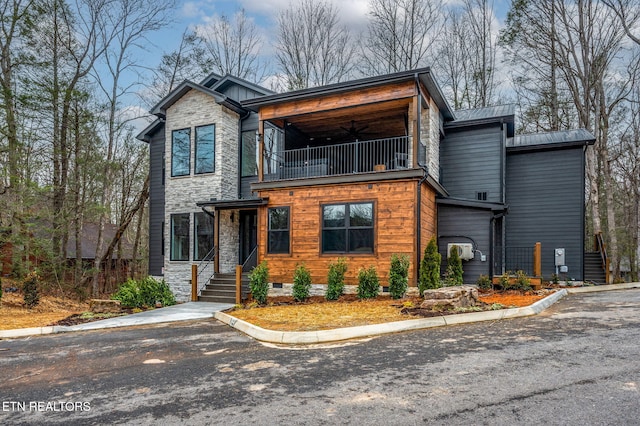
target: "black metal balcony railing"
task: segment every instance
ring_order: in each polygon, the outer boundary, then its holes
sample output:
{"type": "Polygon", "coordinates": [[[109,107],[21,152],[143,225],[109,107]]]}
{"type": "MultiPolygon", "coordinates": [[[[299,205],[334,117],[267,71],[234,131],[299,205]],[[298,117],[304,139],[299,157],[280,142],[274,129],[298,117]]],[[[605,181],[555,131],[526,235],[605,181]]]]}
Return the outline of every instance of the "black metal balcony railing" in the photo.
{"type": "Polygon", "coordinates": [[[396,137],[392,138],[304,148],[284,151],[265,155],[265,170],[264,181],[270,181],[284,179],[295,179],[313,177],[365,173],[384,170],[392,170],[408,168],[410,164],[408,155],[409,137],[396,137]]]}

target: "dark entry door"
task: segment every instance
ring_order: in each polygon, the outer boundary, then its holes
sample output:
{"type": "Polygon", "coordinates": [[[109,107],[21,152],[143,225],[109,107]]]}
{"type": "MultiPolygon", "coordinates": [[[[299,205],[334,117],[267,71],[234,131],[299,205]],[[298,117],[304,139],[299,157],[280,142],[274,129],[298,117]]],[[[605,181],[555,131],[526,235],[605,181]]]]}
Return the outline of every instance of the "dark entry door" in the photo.
{"type": "Polygon", "coordinates": [[[253,252],[257,245],[257,210],[242,210],[240,213],[240,264],[244,265],[246,261],[247,263],[244,268],[247,272],[257,265],[257,258],[256,253],[253,252]]]}

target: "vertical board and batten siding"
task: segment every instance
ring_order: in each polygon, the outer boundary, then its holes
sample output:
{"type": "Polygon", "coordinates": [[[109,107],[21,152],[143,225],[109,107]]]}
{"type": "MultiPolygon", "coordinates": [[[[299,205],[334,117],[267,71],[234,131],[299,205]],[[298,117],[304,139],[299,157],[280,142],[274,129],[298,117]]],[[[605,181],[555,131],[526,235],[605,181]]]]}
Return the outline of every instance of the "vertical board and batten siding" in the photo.
{"type": "Polygon", "coordinates": [[[156,132],[149,142],[150,162],[149,211],[149,257],[148,274],[154,276],[163,276],[164,257],[162,253],[163,228],[165,201],[165,192],[164,183],[162,178],[165,147],[165,130],[163,124],[156,132]]]}
{"type": "Polygon", "coordinates": [[[446,129],[446,136],[440,144],[440,167],[442,171],[440,181],[451,197],[473,200],[477,200],[477,192],[487,192],[487,201],[498,203],[502,202],[502,167],[501,162],[503,146],[502,139],[502,128],[500,123],[490,125],[478,126],[462,129],[446,129]]]}
{"type": "Polygon", "coordinates": [[[506,226],[506,246],[531,247],[537,242],[542,243],[542,274],[546,279],[555,273],[554,248],[566,248],[566,264],[569,270],[568,277],[578,280],[583,280],[584,225],[583,221],[584,203],[584,156],[582,147],[569,149],[520,153],[507,153],[507,183],[506,201],[509,207],[509,212],[505,218],[506,226]]]}
{"type": "MultiPolygon", "coordinates": [[[[251,191],[251,183],[259,181],[257,176],[251,176],[241,177],[240,182],[240,190],[239,197],[244,199],[256,197],[257,195],[251,191]]],[[[241,121],[241,132],[252,131],[258,131],[258,114],[252,111],[248,117],[241,121]]],[[[238,166],[238,170],[241,171],[241,159],[242,142],[241,135],[238,144],[240,154],[238,166]]]]}
{"type": "MultiPolygon", "coordinates": [[[[406,254],[410,258],[409,285],[415,285],[416,277],[414,268],[416,256],[416,220],[417,180],[370,183],[335,185],[269,190],[260,191],[260,196],[270,199],[268,206],[260,209],[258,218],[259,246],[259,260],[267,260],[271,282],[291,283],[296,265],[303,263],[310,269],[313,284],[326,284],[329,263],[335,261],[340,257],[346,257],[348,265],[345,281],[346,285],[357,285],[358,269],[375,265],[382,286],[387,286],[390,260],[392,254],[406,254]],[[321,254],[321,205],[326,204],[368,202],[374,202],[374,254],[321,254]],[[291,250],[290,254],[267,254],[267,215],[268,207],[290,206],[290,230],[291,250]]],[[[426,190],[423,194],[424,205],[423,212],[435,211],[435,192],[426,190]]],[[[436,228],[434,224],[423,229],[427,230],[436,228]]]]}
{"type": "Polygon", "coordinates": [[[477,244],[475,248],[487,256],[487,261],[482,262],[479,253],[475,253],[474,260],[462,261],[464,283],[469,284],[474,284],[481,274],[489,275],[491,262],[490,255],[490,242],[492,212],[488,210],[466,207],[438,205],[438,243],[439,251],[442,257],[441,271],[443,275],[447,266],[447,243],[471,243],[470,237],[477,244]],[[470,238],[455,237],[453,235],[469,237],[470,238]]]}

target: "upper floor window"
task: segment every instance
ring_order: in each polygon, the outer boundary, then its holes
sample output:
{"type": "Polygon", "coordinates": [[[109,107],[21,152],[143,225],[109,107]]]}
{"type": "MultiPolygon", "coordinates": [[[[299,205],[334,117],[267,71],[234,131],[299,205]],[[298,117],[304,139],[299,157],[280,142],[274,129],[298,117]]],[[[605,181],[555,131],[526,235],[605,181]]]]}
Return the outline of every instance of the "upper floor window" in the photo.
{"type": "Polygon", "coordinates": [[[290,228],[289,207],[276,207],[268,209],[268,253],[290,253],[290,228]]]}
{"type": "Polygon", "coordinates": [[[257,148],[258,148],[256,135],[256,131],[247,131],[242,133],[242,157],[241,172],[243,177],[248,176],[256,176],[258,171],[257,158],[257,148]]]}
{"type": "Polygon", "coordinates": [[[195,174],[206,173],[210,173],[215,171],[215,125],[210,125],[195,127],[195,174]]]}
{"type": "Polygon", "coordinates": [[[190,140],[190,128],[185,129],[172,130],[171,161],[171,176],[183,176],[191,174],[190,173],[191,141],[190,140]]]}
{"type": "Polygon", "coordinates": [[[373,202],[365,203],[335,204],[322,206],[322,253],[373,253],[374,247],[374,235],[373,202]]]}

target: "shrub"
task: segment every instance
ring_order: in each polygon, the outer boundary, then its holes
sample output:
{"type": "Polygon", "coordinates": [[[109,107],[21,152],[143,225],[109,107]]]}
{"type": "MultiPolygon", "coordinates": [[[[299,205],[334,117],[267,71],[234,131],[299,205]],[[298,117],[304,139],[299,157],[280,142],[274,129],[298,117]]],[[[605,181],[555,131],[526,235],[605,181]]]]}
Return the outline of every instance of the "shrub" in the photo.
{"type": "Polygon", "coordinates": [[[375,298],[379,293],[379,279],[376,270],[374,266],[370,266],[369,268],[363,268],[359,270],[358,275],[358,282],[357,295],[359,299],[364,299],[375,298]]]}
{"type": "Polygon", "coordinates": [[[24,302],[26,307],[30,309],[34,307],[39,303],[39,299],[38,284],[39,278],[36,272],[30,272],[25,278],[23,284],[23,288],[24,302]]]}
{"type": "Polygon", "coordinates": [[[425,249],[423,258],[421,262],[419,276],[419,289],[420,295],[421,297],[426,289],[434,289],[440,287],[440,272],[441,256],[438,249],[435,237],[432,237],[425,249]]]}
{"type": "Polygon", "coordinates": [[[262,261],[257,267],[255,267],[249,276],[250,284],[250,288],[252,296],[257,302],[261,304],[265,304],[266,302],[268,291],[268,277],[269,273],[267,263],[266,261],[262,261]]]}
{"type": "Polygon", "coordinates": [[[405,295],[408,285],[408,272],[410,264],[408,256],[393,254],[391,258],[391,262],[389,274],[389,290],[393,299],[400,299],[405,295]]]}
{"type": "Polygon", "coordinates": [[[445,275],[445,279],[446,285],[451,285],[455,286],[463,284],[463,273],[462,262],[459,256],[458,250],[458,246],[452,245],[450,250],[448,259],[447,263],[447,267],[445,275]]]}
{"type": "Polygon", "coordinates": [[[492,283],[488,275],[481,274],[476,282],[476,283],[479,289],[486,290],[490,289],[492,287],[492,283]]]}
{"type": "Polygon", "coordinates": [[[509,278],[511,274],[511,271],[506,271],[506,272],[502,274],[499,278],[499,285],[503,290],[507,290],[511,288],[511,284],[509,282],[509,278]]]}
{"type": "Polygon", "coordinates": [[[151,277],[147,277],[139,280],[130,279],[120,285],[115,293],[111,295],[111,300],[120,300],[122,307],[138,308],[155,306],[158,302],[165,306],[175,305],[175,297],[164,280],[158,281],[151,277]]]}
{"type": "Polygon", "coordinates": [[[347,270],[346,258],[338,258],[337,261],[329,264],[329,269],[327,281],[327,290],[325,296],[326,300],[336,300],[344,293],[344,277],[347,270]]]}
{"type": "Polygon", "coordinates": [[[530,281],[530,279],[524,271],[520,270],[519,270],[517,271],[516,272],[516,276],[515,289],[520,290],[527,291],[532,289],[530,281]]]}
{"type": "Polygon", "coordinates": [[[311,275],[309,271],[304,264],[302,264],[297,266],[294,273],[293,282],[293,287],[292,292],[294,300],[299,301],[303,301],[309,298],[311,286],[311,275]]]}

